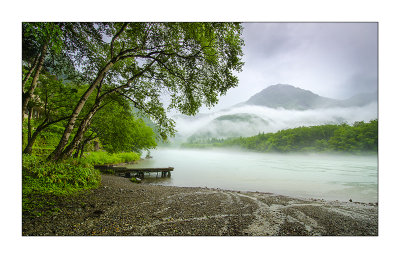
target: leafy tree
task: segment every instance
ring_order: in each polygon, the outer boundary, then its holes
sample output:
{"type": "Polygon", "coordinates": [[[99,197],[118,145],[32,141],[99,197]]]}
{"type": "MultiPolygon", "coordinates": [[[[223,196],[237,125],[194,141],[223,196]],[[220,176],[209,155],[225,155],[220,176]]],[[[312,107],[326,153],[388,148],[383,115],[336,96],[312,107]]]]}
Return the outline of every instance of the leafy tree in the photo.
{"type": "MultiPolygon", "coordinates": [[[[33,100],[36,89],[39,84],[40,77],[44,74],[50,74],[55,75],[58,79],[84,83],[87,77],[80,68],[80,63],[84,62],[90,62],[96,58],[92,53],[97,53],[94,46],[99,47],[103,41],[101,36],[105,29],[104,24],[100,23],[96,24],[92,23],[54,23],[30,22],[28,23],[22,23],[22,59],[23,63],[22,86],[22,113],[29,112],[28,107],[32,107],[37,101],[33,100]],[[30,104],[31,101],[35,102],[30,104]]],[[[73,106],[69,111],[73,111],[73,106]]]]}
{"type": "Polygon", "coordinates": [[[95,133],[101,142],[104,149],[109,153],[126,152],[139,152],[144,149],[145,150],[157,147],[156,136],[151,127],[147,126],[144,121],[140,118],[135,117],[132,109],[127,102],[119,98],[119,102],[113,101],[102,108],[95,117],[91,125],[90,130],[95,133]]]}
{"type": "MultiPolygon", "coordinates": [[[[376,152],[378,147],[378,120],[372,120],[368,123],[362,122],[355,122],[352,126],[347,124],[337,125],[325,125],[305,127],[300,127],[291,129],[281,130],[275,133],[260,134],[250,137],[246,137],[232,138],[221,141],[210,140],[207,144],[214,142],[219,143],[212,146],[216,147],[239,146],[242,148],[264,152],[280,152],[303,151],[334,151],[357,152],[365,151],[376,152]]],[[[184,147],[201,146],[201,142],[184,143],[184,147]]]]}
{"type": "MultiPolygon", "coordinates": [[[[48,159],[57,160],[69,157],[83,139],[85,133],[88,129],[93,118],[109,95],[116,93],[120,94],[132,101],[133,105],[143,113],[148,115],[157,123],[159,132],[163,139],[174,134],[174,121],[167,117],[165,108],[160,99],[166,96],[170,96],[168,109],[174,108],[187,115],[193,115],[198,111],[201,105],[211,106],[217,103],[219,96],[225,94],[227,90],[237,85],[238,81],[232,72],[240,71],[243,64],[241,61],[243,41],[240,37],[242,29],[240,24],[232,23],[98,23],[87,26],[94,31],[91,35],[95,35],[76,48],[64,48],[65,55],[70,57],[79,68],[90,83],[73,110],[57,147],[48,159]],[[92,93],[96,96],[94,104],[90,106],[89,111],[77,126],[78,117],[92,93]],[[72,141],[68,143],[74,128],[76,133],[72,141]],[[101,35],[102,42],[97,35],[101,35]]],[[[73,27],[86,27],[79,24],[68,23],[60,27],[69,28],[71,32],[73,27]]]]}
{"type": "Polygon", "coordinates": [[[32,148],[37,138],[42,132],[47,130],[52,125],[57,124],[69,118],[70,111],[73,107],[73,100],[78,98],[78,90],[76,86],[71,84],[67,85],[56,79],[55,76],[44,73],[40,76],[39,85],[35,89],[33,97],[28,103],[27,137],[27,141],[23,153],[28,154],[32,153],[32,148]],[[33,108],[40,111],[40,115],[33,120],[32,117],[33,108]]]}
{"type": "Polygon", "coordinates": [[[373,120],[368,123],[360,122],[355,122],[353,126],[343,125],[342,127],[335,131],[334,136],[330,138],[329,143],[334,150],[341,150],[352,151],[356,150],[367,151],[377,151],[378,141],[378,120],[373,120]]]}
{"type": "Polygon", "coordinates": [[[23,61],[28,64],[28,68],[24,70],[22,82],[22,119],[24,111],[28,108],[28,103],[31,99],[34,91],[38,83],[39,76],[42,70],[46,55],[50,49],[57,52],[61,50],[62,41],[60,36],[61,32],[58,26],[53,23],[22,23],[23,31],[22,43],[23,49],[23,61]],[[29,87],[28,85],[28,81],[30,81],[29,87]]]}

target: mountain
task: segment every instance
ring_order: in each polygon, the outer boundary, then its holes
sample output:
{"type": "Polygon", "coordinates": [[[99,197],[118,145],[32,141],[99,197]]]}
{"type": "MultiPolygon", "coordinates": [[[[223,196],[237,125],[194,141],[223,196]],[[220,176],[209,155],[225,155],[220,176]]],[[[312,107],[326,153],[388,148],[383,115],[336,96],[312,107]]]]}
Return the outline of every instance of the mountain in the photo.
{"type": "Polygon", "coordinates": [[[302,126],[308,126],[324,124],[329,124],[352,123],[356,121],[367,121],[377,118],[377,92],[359,94],[344,100],[339,100],[320,96],[310,91],[284,84],[276,84],[268,87],[256,94],[246,101],[237,104],[229,108],[212,113],[201,114],[191,117],[180,115],[173,118],[177,121],[178,134],[175,139],[179,141],[200,142],[212,138],[224,138],[255,135],[261,132],[275,132],[282,129],[292,128],[302,126]]]}
{"type": "Polygon", "coordinates": [[[357,94],[345,100],[338,100],[320,96],[308,90],[306,90],[285,84],[276,84],[268,87],[253,96],[245,102],[240,103],[234,106],[252,105],[269,107],[272,108],[281,108],[293,110],[304,110],[320,108],[345,107],[359,107],[364,106],[373,102],[377,102],[377,92],[357,94]]]}
{"type": "Polygon", "coordinates": [[[284,84],[276,84],[278,85],[273,85],[252,96],[249,100],[242,104],[247,105],[255,105],[268,107],[273,108],[280,108],[302,110],[320,108],[333,106],[338,104],[338,101],[333,99],[322,97],[310,91],[301,89],[290,85],[284,84]]]}
{"type": "Polygon", "coordinates": [[[249,136],[257,134],[260,132],[259,129],[268,126],[269,122],[256,115],[247,113],[236,113],[238,114],[223,115],[216,118],[212,120],[205,126],[196,131],[190,138],[189,136],[189,141],[195,142],[199,140],[205,139],[216,138],[222,138],[244,136],[249,136]]]}
{"type": "Polygon", "coordinates": [[[363,93],[355,95],[348,99],[339,101],[339,105],[342,107],[346,107],[357,106],[359,107],[367,105],[373,102],[377,102],[378,101],[377,92],[372,92],[374,93],[363,93]]]}

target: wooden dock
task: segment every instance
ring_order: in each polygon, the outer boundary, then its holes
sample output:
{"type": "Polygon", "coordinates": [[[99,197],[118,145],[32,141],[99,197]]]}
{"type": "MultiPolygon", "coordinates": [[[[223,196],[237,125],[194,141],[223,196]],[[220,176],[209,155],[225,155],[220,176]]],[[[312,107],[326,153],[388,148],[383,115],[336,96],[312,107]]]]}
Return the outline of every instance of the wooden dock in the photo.
{"type": "Polygon", "coordinates": [[[161,172],[161,177],[170,177],[171,175],[171,171],[175,169],[173,167],[161,168],[130,168],[117,166],[109,165],[95,165],[94,168],[104,172],[107,171],[113,171],[116,175],[123,176],[127,178],[136,177],[143,179],[145,173],[157,173],[157,177],[159,172],[160,174],[161,172]]]}

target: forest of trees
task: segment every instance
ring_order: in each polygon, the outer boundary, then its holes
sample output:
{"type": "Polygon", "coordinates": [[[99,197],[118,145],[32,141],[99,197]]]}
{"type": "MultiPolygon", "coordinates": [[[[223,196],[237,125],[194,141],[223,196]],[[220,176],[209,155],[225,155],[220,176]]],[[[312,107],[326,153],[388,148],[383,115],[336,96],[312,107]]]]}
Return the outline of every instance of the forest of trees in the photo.
{"type": "Polygon", "coordinates": [[[202,105],[210,107],[216,104],[220,96],[239,83],[235,73],[240,71],[243,64],[241,60],[243,41],[241,37],[242,27],[239,23],[177,23],[67,22],[23,22],[22,27],[22,191],[23,214],[27,216],[39,216],[47,198],[39,197],[56,194],[66,195],[99,186],[102,177],[93,165],[112,164],[140,160],[140,152],[155,148],[159,142],[164,141],[175,133],[175,122],[167,115],[167,111],[172,109],[187,115],[196,114],[202,105]]]}
{"type": "Polygon", "coordinates": [[[69,22],[45,23],[32,22],[22,24],[22,73],[23,153],[30,154],[37,147],[38,139],[43,139],[46,134],[52,134],[52,144],[48,145],[47,160],[57,161],[80,155],[90,141],[97,139],[108,152],[135,151],[156,147],[154,137],[164,140],[175,134],[174,121],[167,116],[167,109],[175,109],[184,114],[194,115],[202,105],[211,106],[217,103],[219,97],[238,84],[237,77],[232,73],[239,71],[243,65],[241,61],[243,40],[241,38],[242,26],[238,23],[74,23],[69,22]],[[152,129],[145,124],[144,120],[151,121],[152,129]],[[166,108],[163,103],[166,99],[169,104],[166,108]]]}
{"type": "Polygon", "coordinates": [[[275,133],[261,133],[255,136],[249,137],[242,137],[225,139],[210,139],[202,141],[192,142],[182,144],[182,147],[194,148],[217,147],[237,147],[262,152],[301,152],[308,151],[325,152],[329,151],[336,152],[377,152],[378,148],[378,120],[372,120],[369,122],[356,122],[352,125],[345,124],[335,125],[324,125],[305,127],[300,127],[291,129],[281,130],[275,133]]]}

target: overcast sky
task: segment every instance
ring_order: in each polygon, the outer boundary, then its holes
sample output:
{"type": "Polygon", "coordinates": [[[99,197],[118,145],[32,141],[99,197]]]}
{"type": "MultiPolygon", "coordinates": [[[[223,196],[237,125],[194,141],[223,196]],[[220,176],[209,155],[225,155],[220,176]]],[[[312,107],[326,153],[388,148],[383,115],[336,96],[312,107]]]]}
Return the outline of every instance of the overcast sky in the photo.
{"type": "MultiPolygon", "coordinates": [[[[238,74],[239,80],[239,86],[228,91],[227,95],[220,98],[220,103],[210,111],[229,107],[240,102],[245,101],[255,94],[268,86],[280,83],[290,85],[309,90],[321,96],[340,99],[344,99],[358,93],[377,91],[377,47],[378,42],[377,23],[244,23],[243,36],[245,43],[243,60],[245,64],[242,72],[238,74]]],[[[203,108],[201,112],[211,112],[207,109],[203,108]]]]}

